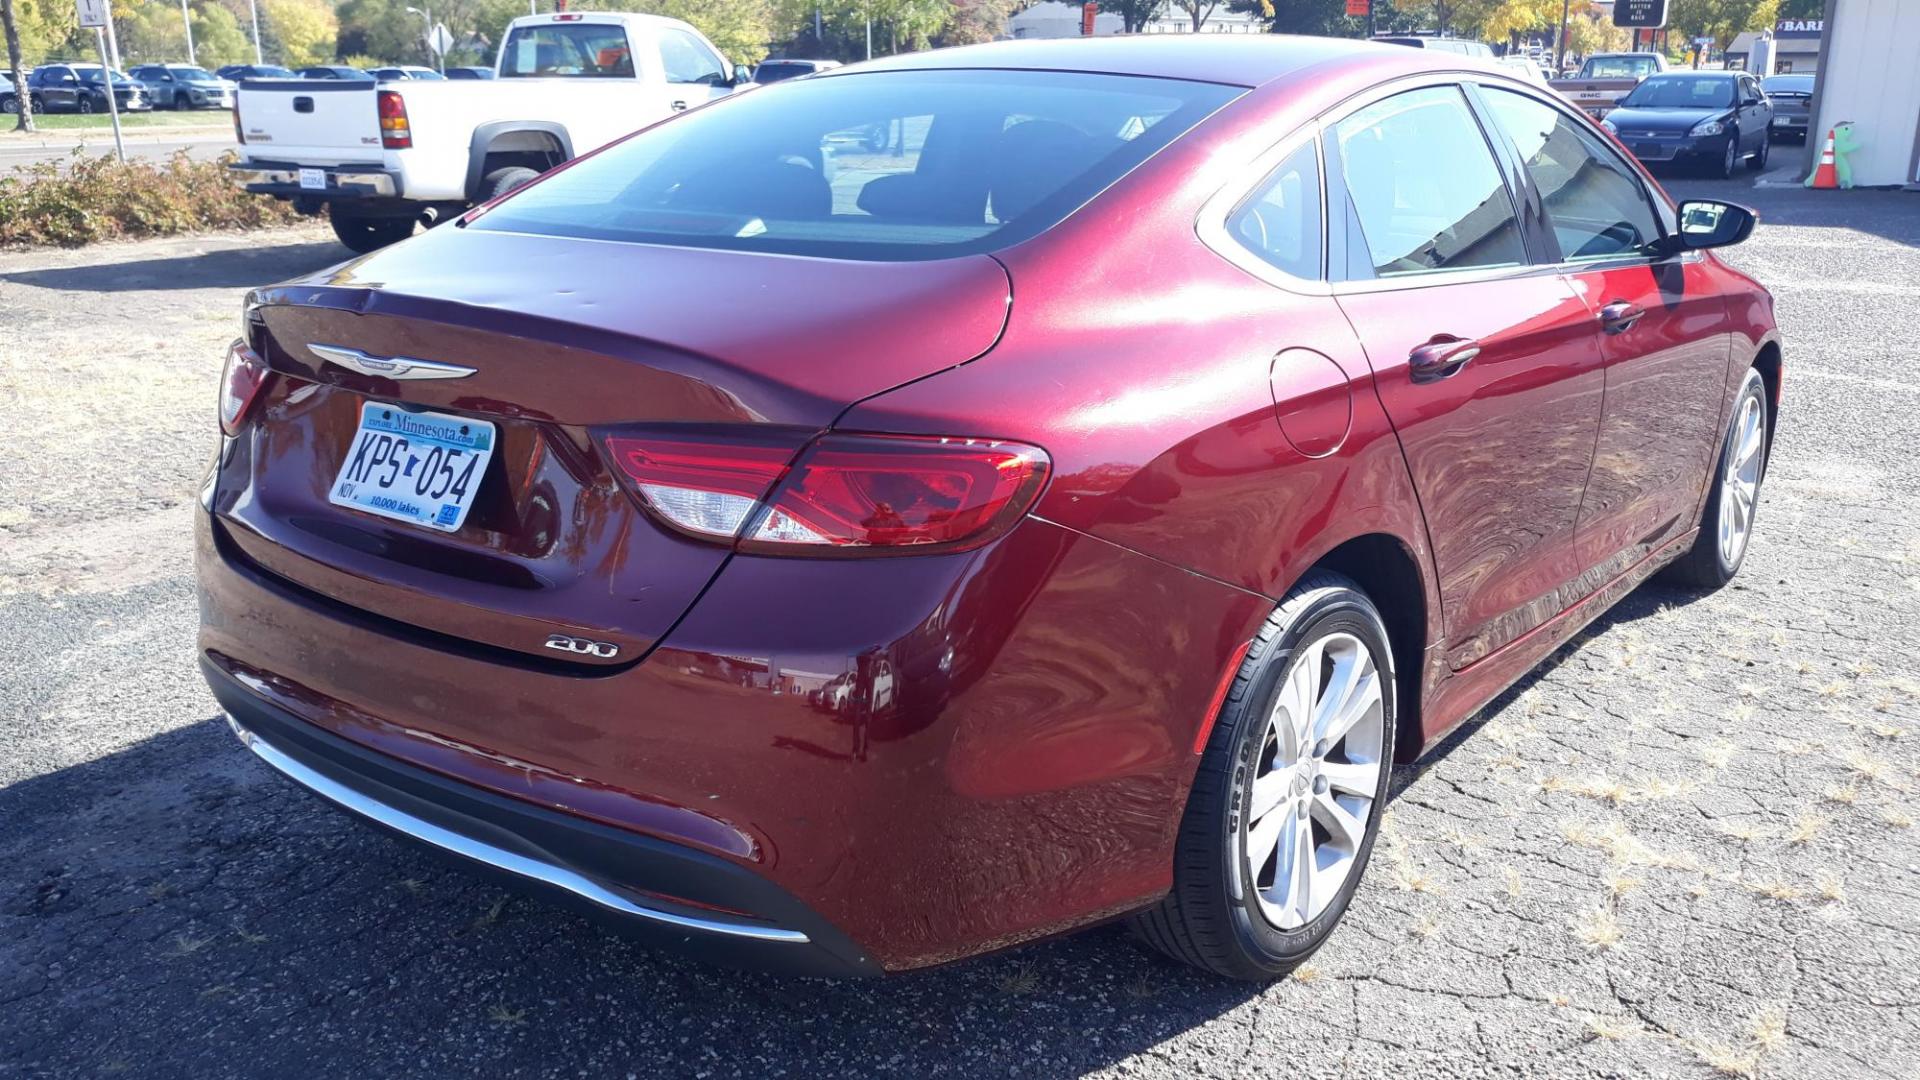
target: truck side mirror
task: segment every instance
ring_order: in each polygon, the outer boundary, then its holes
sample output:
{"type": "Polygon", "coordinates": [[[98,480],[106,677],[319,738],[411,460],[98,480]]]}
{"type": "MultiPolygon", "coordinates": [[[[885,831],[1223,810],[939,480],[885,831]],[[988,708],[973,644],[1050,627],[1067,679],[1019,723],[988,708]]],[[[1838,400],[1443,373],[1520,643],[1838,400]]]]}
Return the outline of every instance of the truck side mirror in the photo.
{"type": "Polygon", "coordinates": [[[729,85],[736,87],[743,86],[751,83],[752,77],[751,70],[745,65],[737,64],[732,67],[732,77],[729,85]]]}

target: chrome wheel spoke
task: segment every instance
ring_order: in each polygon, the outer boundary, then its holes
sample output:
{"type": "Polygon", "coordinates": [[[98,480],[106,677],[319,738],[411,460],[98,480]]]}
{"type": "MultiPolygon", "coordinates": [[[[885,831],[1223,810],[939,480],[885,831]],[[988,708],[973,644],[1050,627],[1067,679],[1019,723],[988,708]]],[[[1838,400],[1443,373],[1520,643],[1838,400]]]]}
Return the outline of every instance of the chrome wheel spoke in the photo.
{"type": "Polygon", "coordinates": [[[1316,871],[1311,828],[1305,820],[1294,814],[1288,814],[1278,847],[1283,858],[1277,873],[1273,893],[1281,928],[1290,929],[1302,925],[1312,917],[1316,871]]]}
{"type": "Polygon", "coordinates": [[[1294,780],[1291,768],[1277,768],[1254,781],[1248,814],[1249,821],[1257,823],[1266,818],[1275,808],[1288,799],[1294,780]]]}
{"type": "Polygon", "coordinates": [[[1365,820],[1348,809],[1332,796],[1330,792],[1315,795],[1310,805],[1310,815],[1332,834],[1330,842],[1343,852],[1349,854],[1357,851],[1365,831],[1365,820]]]}
{"type": "Polygon", "coordinates": [[[1282,837],[1283,828],[1295,819],[1292,812],[1270,813],[1252,825],[1247,838],[1247,853],[1251,872],[1255,880],[1259,879],[1275,855],[1282,837]]]}
{"type": "Polygon", "coordinates": [[[1376,792],[1381,769],[1380,762],[1328,762],[1320,764],[1320,775],[1326,778],[1331,791],[1359,796],[1371,800],[1376,792]]]}

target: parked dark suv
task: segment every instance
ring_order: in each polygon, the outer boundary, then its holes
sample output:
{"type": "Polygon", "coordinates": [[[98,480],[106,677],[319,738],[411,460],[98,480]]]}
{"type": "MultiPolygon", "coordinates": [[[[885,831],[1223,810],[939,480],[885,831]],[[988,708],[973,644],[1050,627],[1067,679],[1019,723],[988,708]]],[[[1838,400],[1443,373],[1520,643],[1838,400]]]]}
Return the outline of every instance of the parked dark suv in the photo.
{"type": "MultiPolygon", "coordinates": [[[[108,111],[104,70],[99,64],[69,63],[52,63],[35,68],[29,80],[30,101],[35,112],[68,112],[91,113],[108,111]]],[[[122,72],[114,71],[111,82],[118,108],[123,111],[143,111],[151,108],[151,101],[143,85],[122,72]]]]}

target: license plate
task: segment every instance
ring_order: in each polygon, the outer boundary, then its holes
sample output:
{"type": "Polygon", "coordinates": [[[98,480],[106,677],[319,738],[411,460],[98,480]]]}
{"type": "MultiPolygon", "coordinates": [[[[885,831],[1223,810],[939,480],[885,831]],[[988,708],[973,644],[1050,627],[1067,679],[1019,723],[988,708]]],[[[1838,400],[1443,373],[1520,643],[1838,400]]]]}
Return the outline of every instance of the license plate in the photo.
{"type": "Polygon", "coordinates": [[[362,405],[359,428],[329,494],[330,503],[444,532],[456,532],[462,525],[484,475],[494,447],[496,431],[493,423],[368,401],[362,405]]]}
{"type": "Polygon", "coordinates": [[[299,173],[299,185],[302,189],[311,190],[324,190],[326,186],[326,175],[324,169],[314,168],[300,168],[299,173]]]}

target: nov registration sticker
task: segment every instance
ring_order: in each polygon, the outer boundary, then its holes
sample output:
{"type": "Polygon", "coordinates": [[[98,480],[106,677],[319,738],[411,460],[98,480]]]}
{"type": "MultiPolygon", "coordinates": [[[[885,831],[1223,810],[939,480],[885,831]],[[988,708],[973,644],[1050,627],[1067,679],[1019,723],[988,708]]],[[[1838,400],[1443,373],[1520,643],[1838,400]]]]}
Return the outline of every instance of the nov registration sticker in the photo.
{"type": "Polygon", "coordinates": [[[494,448],[496,433],[493,423],[451,415],[410,409],[387,403],[367,402],[362,405],[358,430],[330,492],[328,502],[443,532],[457,532],[466,518],[494,448]]]}

